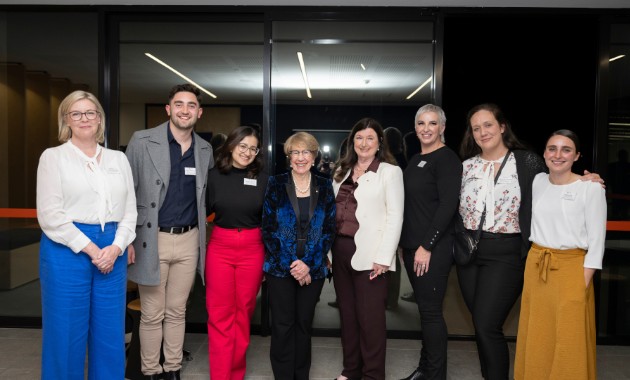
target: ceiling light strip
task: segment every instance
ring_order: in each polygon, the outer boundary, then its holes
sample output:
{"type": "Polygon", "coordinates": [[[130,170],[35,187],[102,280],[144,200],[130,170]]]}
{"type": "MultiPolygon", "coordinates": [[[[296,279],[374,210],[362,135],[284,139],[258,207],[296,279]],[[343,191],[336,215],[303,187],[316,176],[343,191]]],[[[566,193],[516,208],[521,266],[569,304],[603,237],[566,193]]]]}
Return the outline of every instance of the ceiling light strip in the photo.
{"type": "Polygon", "coordinates": [[[304,62],[303,57],[301,52],[297,52],[297,55],[300,66],[301,71],[305,87],[308,98],[310,99],[312,98],[308,81],[304,62]]]}
{"type": "Polygon", "coordinates": [[[408,100],[412,98],[414,96],[424,87],[432,81],[432,76],[431,76],[424,82],[407,97],[406,100],[408,100]]]}
{"type": "Polygon", "coordinates": [[[611,62],[622,58],[626,56],[624,55],[619,55],[617,56],[616,56],[612,58],[609,59],[609,62],[611,62]]]}
{"type": "Polygon", "coordinates": [[[156,57],[149,53],[145,53],[146,56],[163,66],[171,71],[202,91],[210,96],[216,100],[217,96],[204,88],[186,76],[170,66],[156,57]]]}

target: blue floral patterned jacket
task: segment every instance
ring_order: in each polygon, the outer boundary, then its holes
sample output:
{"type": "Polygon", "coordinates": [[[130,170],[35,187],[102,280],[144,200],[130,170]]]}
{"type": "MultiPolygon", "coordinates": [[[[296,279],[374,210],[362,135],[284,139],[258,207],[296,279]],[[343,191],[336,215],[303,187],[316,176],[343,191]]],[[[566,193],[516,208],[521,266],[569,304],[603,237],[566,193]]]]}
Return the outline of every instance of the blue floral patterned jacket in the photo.
{"type": "MultiPolygon", "coordinates": [[[[262,227],[262,233],[266,251],[266,256],[263,269],[266,273],[278,277],[290,277],[290,266],[293,261],[298,260],[296,253],[297,245],[299,207],[290,173],[284,173],[269,178],[263,206],[262,227]]],[[[308,228],[306,232],[306,240],[304,254],[300,259],[309,266],[312,279],[321,279],[327,276],[326,256],[332,245],[336,230],[335,219],[336,208],[334,194],[331,180],[312,174],[311,179],[311,193],[308,228]]]]}

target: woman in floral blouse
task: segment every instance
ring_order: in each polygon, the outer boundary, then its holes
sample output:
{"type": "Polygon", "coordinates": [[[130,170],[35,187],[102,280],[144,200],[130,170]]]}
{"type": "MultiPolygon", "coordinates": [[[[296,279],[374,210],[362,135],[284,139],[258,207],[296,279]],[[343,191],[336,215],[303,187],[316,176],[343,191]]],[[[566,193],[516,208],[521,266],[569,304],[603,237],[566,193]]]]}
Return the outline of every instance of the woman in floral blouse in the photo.
{"type": "Polygon", "coordinates": [[[502,328],[507,316],[521,292],[523,284],[524,262],[529,246],[532,183],[536,174],[545,170],[544,161],[535,153],[525,150],[523,145],[516,137],[500,109],[494,104],[481,104],[468,112],[467,127],[460,149],[460,154],[464,160],[459,211],[467,229],[477,231],[483,212],[487,209],[476,259],[466,266],[458,266],[457,270],[462,294],[473,318],[482,373],[484,379],[507,379],[509,371],[509,352],[502,328]],[[506,162],[496,182],[495,176],[505,158],[506,162]]]}

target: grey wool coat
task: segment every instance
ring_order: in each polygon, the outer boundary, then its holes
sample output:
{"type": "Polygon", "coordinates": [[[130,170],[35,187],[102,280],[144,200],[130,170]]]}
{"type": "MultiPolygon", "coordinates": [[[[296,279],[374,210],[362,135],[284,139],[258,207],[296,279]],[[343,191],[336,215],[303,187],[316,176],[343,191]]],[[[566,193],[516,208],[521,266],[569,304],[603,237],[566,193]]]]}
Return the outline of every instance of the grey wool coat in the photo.
{"type": "MultiPolygon", "coordinates": [[[[128,271],[128,278],[139,284],[149,286],[155,286],[160,284],[160,272],[158,250],[158,214],[166,195],[170,178],[170,155],[167,132],[170,123],[166,122],[156,127],[135,132],[132,137],[126,150],[126,154],[131,166],[136,194],[138,216],[136,228],[136,238],[133,243],[135,250],[135,264],[130,265],[128,271]]],[[[199,233],[199,244],[200,252],[197,270],[204,281],[206,230],[205,226],[206,216],[205,197],[208,171],[214,164],[212,149],[209,143],[193,132],[194,144],[194,154],[196,170],[196,193],[199,233]]]]}

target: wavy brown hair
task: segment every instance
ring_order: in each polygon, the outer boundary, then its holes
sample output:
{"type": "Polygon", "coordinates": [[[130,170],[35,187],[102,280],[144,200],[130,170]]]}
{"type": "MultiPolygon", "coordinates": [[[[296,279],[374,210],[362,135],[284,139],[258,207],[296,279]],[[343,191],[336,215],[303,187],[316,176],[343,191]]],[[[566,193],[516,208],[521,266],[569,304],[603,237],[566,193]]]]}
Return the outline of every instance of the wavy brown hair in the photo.
{"type": "Polygon", "coordinates": [[[261,144],[262,143],[258,132],[256,129],[249,126],[241,126],[234,129],[228,136],[224,144],[219,148],[216,160],[216,166],[220,173],[225,174],[229,173],[233,167],[232,152],[243,139],[248,136],[254,136],[257,140],[257,147],[259,148],[259,152],[255,157],[251,164],[247,165],[247,178],[256,178],[263,168],[263,164],[261,144]]]}
{"type": "Polygon", "coordinates": [[[384,138],[384,134],[383,129],[379,122],[371,118],[363,118],[356,123],[352,129],[347,139],[345,155],[340,160],[334,175],[334,180],[338,182],[342,181],[348,171],[355,165],[358,160],[358,157],[354,149],[354,136],[360,131],[370,128],[376,132],[379,142],[379,148],[376,154],[376,158],[381,162],[385,162],[393,165],[397,165],[396,160],[390,152],[387,142],[384,138]]]}

